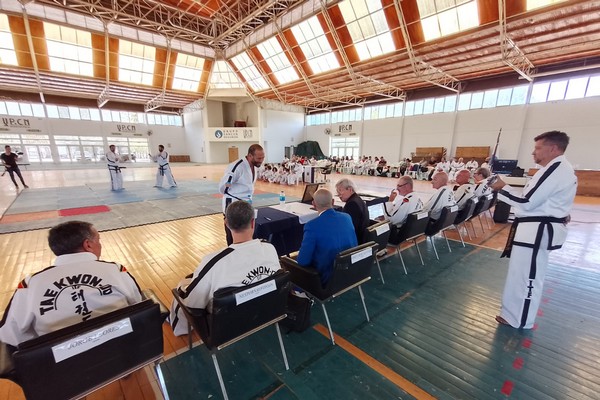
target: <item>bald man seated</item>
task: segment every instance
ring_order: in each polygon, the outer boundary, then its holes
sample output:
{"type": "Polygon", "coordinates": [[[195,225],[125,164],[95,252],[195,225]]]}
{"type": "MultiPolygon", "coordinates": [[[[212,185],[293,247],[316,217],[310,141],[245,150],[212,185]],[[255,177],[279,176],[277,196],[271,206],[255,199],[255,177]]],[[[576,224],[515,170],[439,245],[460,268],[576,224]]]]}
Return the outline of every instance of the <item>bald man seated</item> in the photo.
{"type": "Polygon", "coordinates": [[[305,224],[303,240],[298,254],[297,261],[300,266],[316,268],[320,275],[322,285],[326,284],[330,277],[336,255],[340,252],[348,249],[357,246],[357,239],[351,216],[345,213],[338,212],[333,209],[333,194],[328,190],[322,187],[313,194],[313,205],[319,213],[318,217],[305,224]]]}
{"type": "Polygon", "coordinates": [[[457,172],[455,179],[457,185],[454,188],[454,196],[459,209],[462,210],[466,205],[468,200],[475,196],[474,185],[469,183],[470,179],[470,171],[464,169],[457,172]]]}
{"type": "Polygon", "coordinates": [[[453,192],[447,185],[448,183],[448,174],[444,172],[438,172],[432,176],[432,186],[436,191],[424,206],[423,210],[429,212],[430,220],[433,221],[439,219],[443,208],[447,206],[452,206],[456,204],[453,192]]]}

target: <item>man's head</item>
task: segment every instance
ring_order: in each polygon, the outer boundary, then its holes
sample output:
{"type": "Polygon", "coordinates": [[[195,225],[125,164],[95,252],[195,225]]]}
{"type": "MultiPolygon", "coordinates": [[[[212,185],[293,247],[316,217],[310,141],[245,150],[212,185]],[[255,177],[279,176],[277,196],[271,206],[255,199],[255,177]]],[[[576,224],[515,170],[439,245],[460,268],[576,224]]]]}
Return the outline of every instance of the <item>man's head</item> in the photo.
{"type": "Polygon", "coordinates": [[[263,162],[265,157],[264,150],[259,144],[254,144],[249,147],[247,156],[246,157],[250,164],[257,168],[260,167],[263,162]]]}
{"type": "Polygon", "coordinates": [[[48,242],[50,248],[56,256],[81,252],[89,252],[94,254],[99,258],[101,254],[101,246],[99,234],[91,223],[80,221],[69,221],[58,225],[50,229],[48,237],[48,242]]]}
{"type": "Polygon", "coordinates": [[[411,177],[409,176],[402,176],[397,180],[396,189],[400,195],[405,196],[413,191],[413,181],[411,177]]]}
{"type": "Polygon", "coordinates": [[[483,167],[479,167],[474,173],[474,178],[476,182],[479,182],[483,180],[488,178],[490,176],[490,172],[488,168],[483,167]]]}
{"type": "Polygon", "coordinates": [[[111,152],[114,152],[115,150],[115,145],[110,145],[109,148],[111,152]]]}
{"type": "Polygon", "coordinates": [[[228,227],[232,232],[234,234],[239,234],[248,231],[254,231],[254,208],[246,201],[239,200],[230,204],[227,208],[225,214],[225,220],[228,227]]]}
{"type": "Polygon", "coordinates": [[[437,189],[447,185],[448,181],[448,177],[447,173],[442,171],[443,172],[438,172],[432,176],[432,185],[434,189],[437,189]]]}
{"type": "Polygon", "coordinates": [[[545,167],[550,161],[564,153],[569,143],[569,137],[565,132],[557,131],[549,131],[534,137],[535,143],[534,149],[532,153],[535,163],[545,167]]]}
{"type": "Polygon", "coordinates": [[[352,194],[356,193],[356,187],[353,181],[347,178],[343,178],[336,183],[335,187],[338,195],[341,201],[346,202],[352,195],[352,194]]]}
{"type": "Polygon", "coordinates": [[[324,211],[333,207],[333,195],[329,190],[324,188],[320,188],[314,193],[313,198],[313,206],[320,212],[324,211]]]}
{"type": "Polygon", "coordinates": [[[462,169],[464,170],[461,170],[456,174],[455,179],[456,183],[460,185],[466,184],[469,182],[470,178],[470,173],[468,170],[462,169]]]}
{"type": "Polygon", "coordinates": [[[11,152],[11,147],[10,145],[6,145],[5,148],[5,152],[6,154],[10,154],[11,152]]]}
{"type": "Polygon", "coordinates": [[[164,149],[164,146],[163,145],[159,145],[158,148],[161,153],[164,149]]]}

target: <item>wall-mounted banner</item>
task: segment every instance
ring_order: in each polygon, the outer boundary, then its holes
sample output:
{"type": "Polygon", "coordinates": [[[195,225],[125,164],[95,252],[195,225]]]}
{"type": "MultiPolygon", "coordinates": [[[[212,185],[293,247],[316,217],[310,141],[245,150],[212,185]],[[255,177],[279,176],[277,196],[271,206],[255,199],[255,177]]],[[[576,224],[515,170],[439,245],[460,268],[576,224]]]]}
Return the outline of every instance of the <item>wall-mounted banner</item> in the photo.
{"type": "Polygon", "coordinates": [[[229,142],[249,141],[258,142],[258,128],[238,127],[218,127],[216,128],[209,128],[209,132],[212,132],[209,135],[209,141],[214,142],[224,142],[231,141],[229,142]]]}
{"type": "Polygon", "coordinates": [[[114,124],[111,128],[111,134],[114,136],[129,136],[134,135],[137,131],[136,125],[132,124],[117,124],[115,129],[115,125],[114,124]]]}
{"type": "Polygon", "coordinates": [[[27,132],[31,132],[35,133],[40,132],[43,128],[43,123],[41,119],[35,118],[29,118],[6,116],[2,116],[0,119],[0,130],[3,131],[27,132]]]}

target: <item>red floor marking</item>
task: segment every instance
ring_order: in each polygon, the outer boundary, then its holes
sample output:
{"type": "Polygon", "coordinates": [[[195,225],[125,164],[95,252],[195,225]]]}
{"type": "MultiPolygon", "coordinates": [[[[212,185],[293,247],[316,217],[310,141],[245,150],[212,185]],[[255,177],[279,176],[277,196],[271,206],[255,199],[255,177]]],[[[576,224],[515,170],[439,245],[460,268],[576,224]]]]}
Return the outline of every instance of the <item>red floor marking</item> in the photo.
{"type": "Polygon", "coordinates": [[[512,391],[514,387],[514,383],[511,381],[508,380],[504,382],[504,383],[501,390],[501,393],[505,394],[506,396],[510,396],[512,391]]]}
{"type": "Polygon", "coordinates": [[[64,209],[58,211],[59,216],[73,216],[85,214],[92,214],[106,212],[110,211],[109,207],[105,205],[101,205],[99,206],[80,207],[76,208],[64,209]]]}
{"type": "Polygon", "coordinates": [[[513,364],[513,368],[519,370],[523,367],[524,363],[524,362],[523,358],[519,357],[518,357],[514,360],[513,364]]]}
{"type": "Polygon", "coordinates": [[[534,323],[532,330],[534,330],[534,331],[538,329],[538,324],[536,323],[534,323]]]}
{"type": "Polygon", "coordinates": [[[548,303],[549,302],[549,298],[543,298],[542,301],[542,303],[548,303]]]}
{"type": "Polygon", "coordinates": [[[531,339],[527,338],[525,338],[522,343],[522,346],[526,348],[530,348],[530,347],[532,343],[531,339]]]}
{"type": "Polygon", "coordinates": [[[548,288],[546,291],[546,293],[550,294],[553,293],[553,288],[548,288]]]}

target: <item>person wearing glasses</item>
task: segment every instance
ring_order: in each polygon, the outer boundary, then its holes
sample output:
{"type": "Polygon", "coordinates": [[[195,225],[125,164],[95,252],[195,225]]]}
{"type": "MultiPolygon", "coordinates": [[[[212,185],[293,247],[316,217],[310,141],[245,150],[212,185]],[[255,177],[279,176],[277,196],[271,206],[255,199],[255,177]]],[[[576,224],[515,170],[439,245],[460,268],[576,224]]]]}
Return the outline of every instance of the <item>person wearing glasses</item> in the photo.
{"type": "Polygon", "coordinates": [[[489,169],[484,167],[480,167],[475,170],[473,177],[475,182],[474,197],[479,198],[492,192],[491,188],[488,185],[487,179],[490,175],[489,169]]]}
{"type": "Polygon", "coordinates": [[[409,175],[400,177],[397,181],[396,189],[392,190],[388,201],[384,205],[384,218],[397,227],[400,227],[406,220],[409,214],[414,212],[419,211],[423,208],[423,202],[413,191],[413,180],[409,175]]]}

